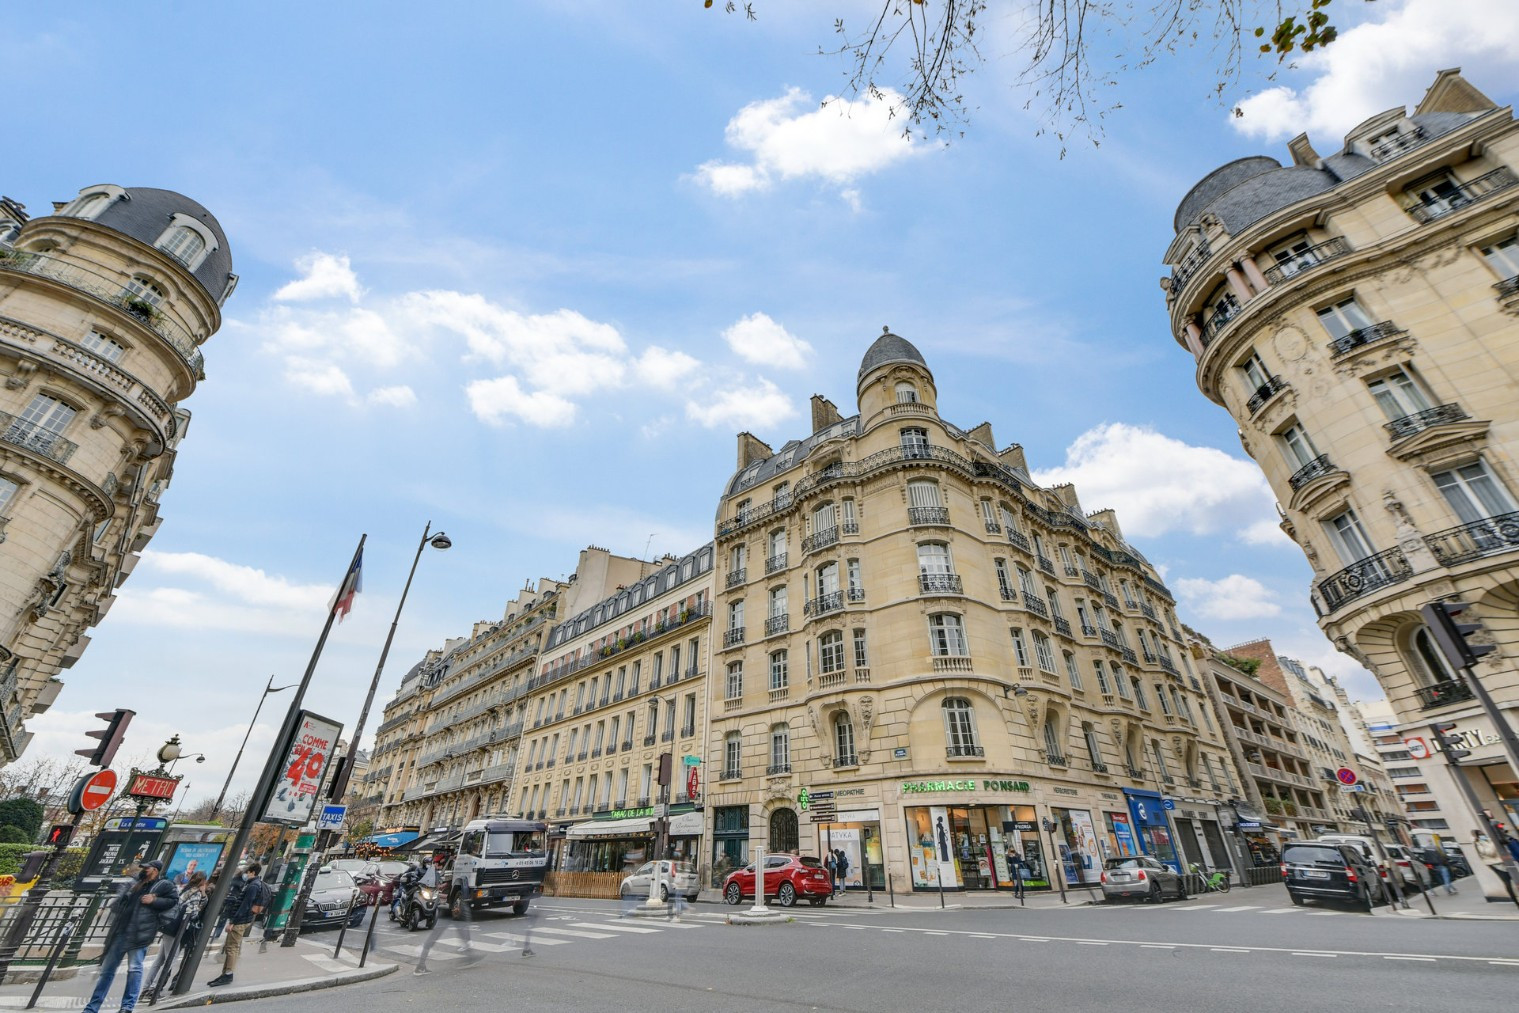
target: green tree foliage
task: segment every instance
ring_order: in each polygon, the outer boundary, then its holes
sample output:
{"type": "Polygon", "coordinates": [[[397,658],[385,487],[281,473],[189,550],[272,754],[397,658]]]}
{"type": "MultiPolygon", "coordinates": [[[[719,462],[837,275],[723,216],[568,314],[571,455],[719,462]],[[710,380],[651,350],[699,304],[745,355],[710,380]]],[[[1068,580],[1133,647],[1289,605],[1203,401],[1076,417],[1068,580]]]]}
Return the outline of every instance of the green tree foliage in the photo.
{"type": "Polygon", "coordinates": [[[12,825],[2,825],[0,829],[0,844],[30,844],[32,839],[22,828],[12,825]]]}
{"type": "Polygon", "coordinates": [[[45,815],[44,807],[33,798],[17,796],[0,802],[0,827],[11,826],[22,829],[25,841],[35,841],[40,835],[41,825],[45,815]]]}
{"type": "Polygon", "coordinates": [[[37,849],[29,843],[0,843],[0,875],[16,875],[20,871],[23,858],[27,853],[37,849]]]}

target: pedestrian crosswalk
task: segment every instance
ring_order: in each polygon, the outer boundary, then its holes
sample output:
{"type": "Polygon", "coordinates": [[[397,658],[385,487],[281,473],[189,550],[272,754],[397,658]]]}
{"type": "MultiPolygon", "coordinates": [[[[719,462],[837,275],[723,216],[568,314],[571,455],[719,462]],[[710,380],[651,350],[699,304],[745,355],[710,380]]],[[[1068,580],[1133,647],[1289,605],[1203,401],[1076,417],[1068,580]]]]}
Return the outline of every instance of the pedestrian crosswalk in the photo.
{"type": "Polygon", "coordinates": [[[1108,912],[1153,912],[1161,910],[1179,913],[1209,912],[1213,914],[1241,914],[1274,916],[1295,915],[1321,917],[1348,916],[1365,916],[1365,911],[1359,908],[1341,907],[1278,906],[1270,903],[1260,904],[1193,903],[1183,902],[1159,905],[1131,904],[1109,904],[1088,906],[1084,910],[1108,912]]]}

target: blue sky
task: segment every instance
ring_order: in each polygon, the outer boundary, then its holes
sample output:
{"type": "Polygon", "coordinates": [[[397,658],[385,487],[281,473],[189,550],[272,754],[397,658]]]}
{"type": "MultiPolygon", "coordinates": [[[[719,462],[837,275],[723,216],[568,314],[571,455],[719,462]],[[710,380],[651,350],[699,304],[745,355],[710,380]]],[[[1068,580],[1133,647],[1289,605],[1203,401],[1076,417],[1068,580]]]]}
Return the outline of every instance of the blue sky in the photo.
{"type": "MultiPolygon", "coordinates": [[[[32,721],[37,752],[71,752],[94,711],[128,705],[140,712],[125,753],[146,754],[173,731],[209,760],[189,774],[191,799],[217,791],[265,677],[298,678],[358,534],[369,532],[364,595],[332,640],[307,701],[351,725],[425,520],[449,532],[455,548],[424,557],[382,688],[382,701],[421,652],[494,617],[528,578],[565,575],[587,543],[629,554],[683,552],[709,538],[717,496],[734,467],[734,433],[747,428],[776,446],[806,432],[808,395],[822,392],[850,414],[857,361],[884,324],[918,344],[935,372],[943,414],[965,427],[990,419],[1000,443],[1021,442],[1037,475],[1076,482],[1085,508],[1116,507],[1127,536],[1167,573],[1185,619],[1223,645],[1268,634],[1281,648],[1346,676],[1357,694],[1376,693],[1371,677],[1328,648],[1306,603],[1307,562],[1275,529],[1271,494],[1241,450],[1228,415],[1196,393],[1190,360],[1169,335],[1158,279],[1176,202],[1199,177],[1230,159],[1261,151],[1285,158],[1284,141],[1307,124],[1321,152],[1367,114],[1417,101],[1437,68],[1457,65],[1500,103],[1513,100],[1519,17],[1476,0],[1400,0],[1336,12],[1362,22],[1326,53],[1265,81],[1262,63],[1220,101],[1212,55],[1197,51],[1126,77],[1100,145],[1073,138],[1066,153],[1027,110],[1009,21],[990,18],[983,44],[990,61],[965,84],[975,112],[965,137],[948,146],[910,139],[870,101],[817,107],[843,85],[843,64],[814,52],[831,40],[833,11],[863,12],[865,0],[823,5],[766,0],[756,22],[681,4],[416,4],[205,6],[30,5],[7,13],[9,75],[29,96],[8,110],[12,152],[3,191],[40,214],[93,182],[174,188],[206,204],[224,225],[242,281],[213,340],[159,532],[50,713],[32,721]]],[[[262,721],[249,755],[272,739],[274,720],[262,721]]]]}

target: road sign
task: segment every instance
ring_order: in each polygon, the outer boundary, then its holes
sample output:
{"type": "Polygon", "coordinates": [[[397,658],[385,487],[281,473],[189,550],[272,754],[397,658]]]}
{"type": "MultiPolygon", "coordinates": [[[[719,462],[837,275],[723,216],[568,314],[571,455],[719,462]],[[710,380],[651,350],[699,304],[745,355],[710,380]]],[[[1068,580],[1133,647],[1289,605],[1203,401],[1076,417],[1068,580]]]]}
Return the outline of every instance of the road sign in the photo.
{"type": "Polygon", "coordinates": [[[1354,793],[1359,792],[1364,792],[1367,790],[1365,785],[1361,784],[1345,784],[1341,786],[1341,791],[1354,793]]]}
{"type": "Polygon", "coordinates": [[[1418,736],[1411,736],[1403,740],[1405,746],[1408,750],[1412,759],[1419,760],[1432,758],[1432,751],[1425,738],[1418,736]]]}
{"type": "Polygon", "coordinates": [[[341,830],[346,814],[347,805],[325,805],[318,819],[317,825],[318,829],[341,830]]]}
{"type": "Polygon", "coordinates": [[[102,769],[79,779],[71,793],[68,805],[69,812],[75,814],[97,810],[107,802],[117,787],[118,779],[116,773],[109,769],[102,769]]]}
{"type": "Polygon", "coordinates": [[[1342,767],[1337,769],[1335,776],[1338,781],[1343,785],[1350,786],[1356,785],[1359,779],[1355,771],[1347,767],[1342,767]]]}
{"type": "Polygon", "coordinates": [[[809,814],[811,820],[814,824],[821,823],[831,823],[836,822],[837,812],[834,803],[829,802],[818,805],[814,805],[809,814]]]}
{"type": "Polygon", "coordinates": [[[1165,798],[1163,801],[1163,808],[1168,811],[1173,811],[1175,808],[1175,803],[1173,799],[1169,798],[1165,798]]]}
{"type": "Polygon", "coordinates": [[[701,765],[701,761],[700,757],[688,754],[682,756],[682,765],[689,767],[696,767],[701,765]]]}

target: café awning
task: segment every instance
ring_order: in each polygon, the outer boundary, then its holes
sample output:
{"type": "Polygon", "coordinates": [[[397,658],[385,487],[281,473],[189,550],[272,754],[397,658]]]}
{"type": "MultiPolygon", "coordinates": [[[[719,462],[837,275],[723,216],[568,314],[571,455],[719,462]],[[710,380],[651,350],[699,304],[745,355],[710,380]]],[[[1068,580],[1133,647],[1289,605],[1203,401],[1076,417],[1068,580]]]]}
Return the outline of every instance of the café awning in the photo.
{"type": "MultiPolygon", "coordinates": [[[[637,817],[627,819],[586,821],[569,827],[565,836],[570,840],[608,839],[643,836],[652,833],[653,817],[637,817]]],[[[701,835],[703,823],[702,813],[697,810],[671,817],[669,833],[671,837],[693,837],[701,835]]]]}
{"type": "Polygon", "coordinates": [[[420,837],[420,833],[412,831],[397,832],[376,834],[363,839],[363,843],[386,849],[396,848],[414,841],[420,837]]]}

